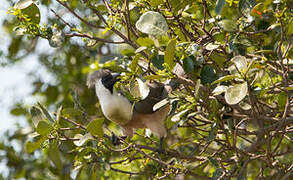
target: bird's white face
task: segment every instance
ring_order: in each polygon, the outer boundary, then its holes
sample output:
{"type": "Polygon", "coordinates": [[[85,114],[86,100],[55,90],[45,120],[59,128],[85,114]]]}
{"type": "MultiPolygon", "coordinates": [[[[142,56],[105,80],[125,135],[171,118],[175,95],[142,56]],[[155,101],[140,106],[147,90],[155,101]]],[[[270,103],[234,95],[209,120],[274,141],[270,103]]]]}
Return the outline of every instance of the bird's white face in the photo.
{"type": "Polygon", "coordinates": [[[102,83],[102,79],[97,80],[95,85],[96,91],[96,93],[99,99],[100,104],[104,115],[110,120],[120,125],[122,125],[126,124],[131,120],[132,116],[132,106],[128,99],[115,91],[115,90],[112,91],[105,87],[106,86],[102,83]]]}

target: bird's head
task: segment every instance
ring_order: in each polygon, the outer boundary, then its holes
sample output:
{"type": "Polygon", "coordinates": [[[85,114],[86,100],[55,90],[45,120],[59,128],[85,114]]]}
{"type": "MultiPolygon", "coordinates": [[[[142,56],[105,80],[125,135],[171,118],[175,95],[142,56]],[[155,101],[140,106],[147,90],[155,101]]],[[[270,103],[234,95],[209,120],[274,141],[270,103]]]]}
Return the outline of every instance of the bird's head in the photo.
{"type": "Polygon", "coordinates": [[[114,85],[119,79],[120,74],[116,73],[111,73],[111,71],[107,69],[100,69],[100,70],[90,73],[87,80],[87,86],[90,88],[94,87],[98,81],[101,81],[104,86],[112,92],[113,92],[113,87],[114,85]]]}

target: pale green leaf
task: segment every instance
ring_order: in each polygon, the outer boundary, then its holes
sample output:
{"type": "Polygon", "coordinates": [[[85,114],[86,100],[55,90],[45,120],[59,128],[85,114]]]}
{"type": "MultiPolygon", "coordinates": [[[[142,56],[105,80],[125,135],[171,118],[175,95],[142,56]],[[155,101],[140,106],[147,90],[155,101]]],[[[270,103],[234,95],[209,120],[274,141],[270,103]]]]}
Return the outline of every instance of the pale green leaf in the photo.
{"type": "Polygon", "coordinates": [[[157,103],[153,106],[153,111],[155,111],[159,109],[169,103],[169,102],[168,98],[166,98],[162,100],[157,103]]]}
{"type": "Polygon", "coordinates": [[[155,36],[162,35],[166,34],[168,30],[168,25],[165,19],[160,13],[152,11],[148,11],[142,15],[136,23],[136,28],[140,31],[147,34],[155,36]]]}
{"type": "Polygon", "coordinates": [[[245,82],[241,84],[237,84],[229,87],[226,92],[225,95],[225,99],[227,103],[231,105],[239,103],[240,101],[244,99],[247,94],[248,90],[247,82],[245,82]]]}
{"type": "Polygon", "coordinates": [[[24,9],[28,7],[34,3],[34,0],[19,0],[14,6],[15,9],[24,9]]]}

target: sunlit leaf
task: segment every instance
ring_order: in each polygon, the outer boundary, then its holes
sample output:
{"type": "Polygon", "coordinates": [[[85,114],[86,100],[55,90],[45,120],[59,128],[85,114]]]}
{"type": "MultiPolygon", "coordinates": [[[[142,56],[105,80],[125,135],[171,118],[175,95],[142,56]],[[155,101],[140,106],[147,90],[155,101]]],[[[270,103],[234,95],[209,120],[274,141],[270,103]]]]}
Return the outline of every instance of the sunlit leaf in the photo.
{"type": "Polygon", "coordinates": [[[142,15],[136,23],[136,28],[140,31],[147,34],[155,36],[162,35],[166,34],[168,30],[168,26],[166,21],[165,19],[160,13],[152,11],[148,11],[142,15]]]}
{"type": "Polygon", "coordinates": [[[154,41],[150,38],[146,37],[140,37],[136,40],[138,45],[143,46],[150,47],[154,45],[154,41]]]}
{"type": "Polygon", "coordinates": [[[214,92],[212,92],[215,96],[220,94],[226,92],[228,88],[227,86],[221,85],[222,86],[218,86],[212,91],[214,92]]]}
{"type": "Polygon", "coordinates": [[[84,135],[80,134],[76,134],[74,137],[74,139],[78,139],[80,140],[75,140],[74,143],[76,146],[82,146],[88,141],[94,139],[90,133],[88,133],[84,135]]]}
{"type": "Polygon", "coordinates": [[[136,79],[136,80],[138,83],[139,90],[141,99],[145,99],[148,95],[150,91],[150,89],[148,85],[146,84],[148,83],[144,83],[141,79],[137,78],[136,79]]]}
{"type": "Polygon", "coordinates": [[[248,60],[243,56],[236,56],[232,58],[231,61],[231,63],[232,61],[234,65],[231,66],[227,69],[229,70],[231,74],[235,74],[238,73],[238,69],[241,72],[246,71],[248,67],[248,60]]]}
{"type": "Polygon", "coordinates": [[[175,65],[175,60],[174,62],[175,55],[176,41],[177,40],[173,39],[169,41],[166,48],[164,58],[164,62],[168,64],[171,68],[172,69],[175,65]]]}
{"type": "Polygon", "coordinates": [[[97,136],[100,138],[102,138],[104,134],[102,126],[104,121],[103,117],[98,119],[93,120],[87,125],[87,129],[92,135],[97,136]]]}
{"type": "Polygon", "coordinates": [[[26,152],[28,153],[32,153],[33,152],[41,146],[37,143],[34,143],[30,141],[28,141],[27,143],[26,141],[25,148],[26,152]]]}
{"type": "Polygon", "coordinates": [[[226,90],[225,97],[226,102],[231,105],[239,103],[240,101],[244,99],[247,94],[248,90],[247,82],[245,82],[241,84],[238,84],[231,86],[226,90]]]}
{"type": "Polygon", "coordinates": [[[53,128],[48,122],[44,121],[40,121],[37,126],[36,131],[40,134],[45,136],[49,134],[53,128]]]}
{"type": "Polygon", "coordinates": [[[213,50],[218,48],[219,46],[220,48],[220,44],[214,43],[210,43],[206,46],[206,50],[212,51],[213,50]]]}
{"type": "Polygon", "coordinates": [[[164,99],[160,101],[153,106],[153,111],[155,111],[159,109],[169,103],[169,101],[166,97],[166,99],[164,99]]]}
{"type": "Polygon", "coordinates": [[[221,77],[212,83],[212,84],[216,84],[221,82],[228,81],[234,79],[238,77],[237,75],[228,75],[221,77]]]}
{"type": "Polygon", "coordinates": [[[14,8],[19,9],[24,9],[28,7],[34,3],[34,0],[19,0],[14,6],[14,8]]]}

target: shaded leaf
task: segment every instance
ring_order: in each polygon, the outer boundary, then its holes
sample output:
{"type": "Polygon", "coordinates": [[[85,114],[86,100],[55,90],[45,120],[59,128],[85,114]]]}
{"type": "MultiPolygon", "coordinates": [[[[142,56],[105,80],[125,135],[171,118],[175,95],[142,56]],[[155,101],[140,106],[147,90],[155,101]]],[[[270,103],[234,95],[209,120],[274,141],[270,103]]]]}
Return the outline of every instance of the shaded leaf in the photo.
{"type": "Polygon", "coordinates": [[[215,10],[216,14],[220,15],[224,6],[226,2],[225,0],[217,0],[215,10]]]}
{"type": "Polygon", "coordinates": [[[194,69],[194,62],[192,58],[191,57],[187,57],[183,59],[183,68],[186,73],[191,73],[194,69]]]}
{"type": "Polygon", "coordinates": [[[201,80],[202,84],[205,84],[203,85],[210,83],[211,83],[217,79],[217,76],[214,70],[211,66],[207,65],[205,65],[202,69],[200,76],[201,76],[201,80]]]}
{"type": "Polygon", "coordinates": [[[163,64],[164,62],[164,56],[162,55],[156,55],[158,56],[154,56],[151,60],[151,61],[154,66],[160,70],[163,70],[164,68],[163,64]]]}
{"type": "Polygon", "coordinates": [[[256,5],[256,1],[254,0],[240,0],[238,6],[239,10],[243,16],[247,17],[250,16],[250,13],[254,6],[256,5]]]}
{"type": "Polygon", "coordinates": [[[50,145],[48,149],[48,156],[49,158],[53,163],[57,169],[61,170],[62,168],[62,163],[59,150],[57,146],[57,145],[56,141],[52,141],[54,142],[50,143],[50,145]]]}
{"type": "Polygon", "coordinates": [[[219,26],[225,31],[230,32],[234,32],[238,30],[237,23],[235,21],[227,19],[225,19],[219,22],[219,26]]]}

